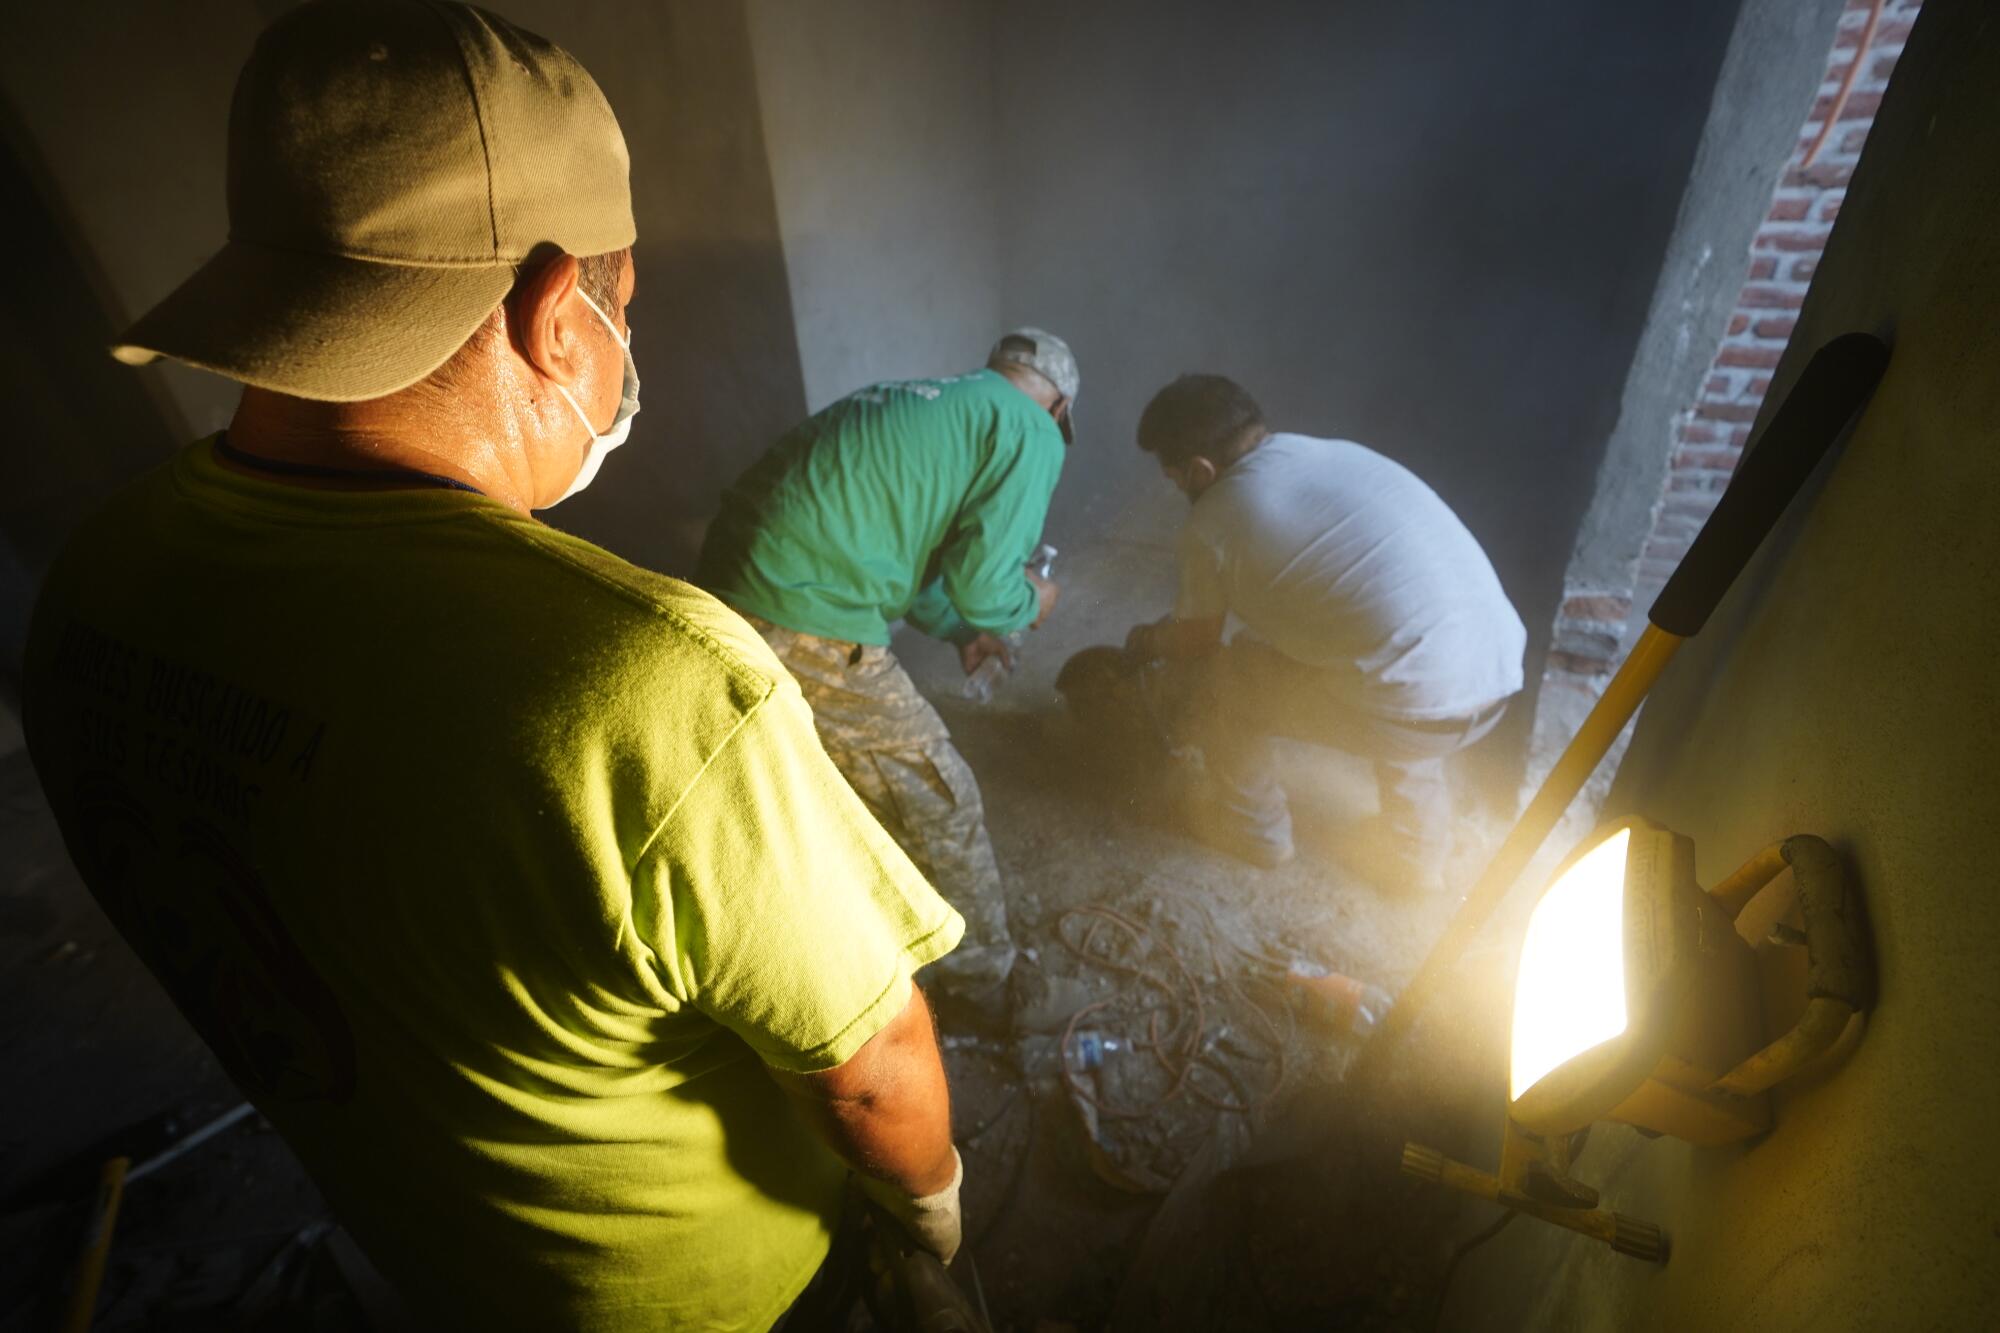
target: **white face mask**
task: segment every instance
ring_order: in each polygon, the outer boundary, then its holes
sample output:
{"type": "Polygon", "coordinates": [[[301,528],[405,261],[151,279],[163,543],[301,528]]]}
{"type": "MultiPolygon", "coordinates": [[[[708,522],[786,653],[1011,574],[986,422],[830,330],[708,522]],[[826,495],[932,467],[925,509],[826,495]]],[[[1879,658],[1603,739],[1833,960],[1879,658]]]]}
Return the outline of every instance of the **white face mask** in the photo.
{"type": "Polygon", "coordinates": [[[610,428],[600,435],[573,396],[561,384],[556,387],[592,435],[583,463],[569,487],[550,507],[570,498],[583,490],[594,480],[606,456],[628,439],[632,419],[639,409],[639,382],[631,349],[631,333],[620,338],[616,325],[594,300],[579,289],[578,294],[604,322],[623,349],[624,357],[621,399],[610,428]]]}

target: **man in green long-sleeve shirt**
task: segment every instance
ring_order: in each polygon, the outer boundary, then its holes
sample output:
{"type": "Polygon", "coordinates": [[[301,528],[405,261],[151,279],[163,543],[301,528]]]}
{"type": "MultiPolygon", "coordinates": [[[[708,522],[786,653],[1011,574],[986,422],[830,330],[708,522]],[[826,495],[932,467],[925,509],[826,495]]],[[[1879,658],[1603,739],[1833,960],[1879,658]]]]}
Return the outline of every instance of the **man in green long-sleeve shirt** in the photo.
{"type": "Polygon", "coordinates": [[[1026,327],[1003,336],[981,370],[956,377],[877,384],[839,400],[785,435],[727,491],[702,551],[698,580],[757,627],[802,686],[829,756],[881,822],[968,924],[962,947],[936,967],[944,984],[972,996],[1004,982],[1015,954],[978,787],[937,712],[919,693],[888,648],[891,623],[899,619],[956,645],[968,675],[990,656],[1010,656],[1005,636],[1040,624],[1056,601],[1057,586],[1027,569],[1064,459],[1078,378],[1074,358],[1060,338],[1026,327]]]}

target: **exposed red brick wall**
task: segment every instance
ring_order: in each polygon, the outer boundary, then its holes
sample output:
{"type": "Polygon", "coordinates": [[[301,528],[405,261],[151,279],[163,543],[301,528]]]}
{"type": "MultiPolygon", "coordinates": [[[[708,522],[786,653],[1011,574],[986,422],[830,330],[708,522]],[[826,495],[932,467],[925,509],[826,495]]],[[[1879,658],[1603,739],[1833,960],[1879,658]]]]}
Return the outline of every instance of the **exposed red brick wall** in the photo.
{"type": "Polygon", "coordinates": [[[1557,615],[1542,690],[1596,694],[1615,667],[1634,614],[1640,614],[1680,560],[1729,481],[1788,339],[1886,85],[1906,41],[1922,0],[1888,0],[1834,126],[1811,163],[1803,161],[1833,109],[1839,89],[1856,56],[1872,5],[1871,0],[1850,0],[1838,26],[1820,89],[1751,248],[1747,273],[1698,397],[1673,422],[1671,454],[1664,487],[1643,550],[1635,588],[1626,591],[1571,589],[1557,615]]]}
{"type": "Polygon", "coordinates": [[[1787,341],[1890,75],[1903,48],[1922,0],[1888,0],[1833,130],[1810,165],[1802,161],[1835,107],[1836,95],[1855,58],[1872,5],[1870,0],[1850,0],[1841,19],[1822,86],[1752,247],[1749,272],[1700,396],[1678,420],[1665,491],[1643,554],[1638,580],[1643,588],[1663,582],[1680,560],[1732,475],[1787,341]]]}

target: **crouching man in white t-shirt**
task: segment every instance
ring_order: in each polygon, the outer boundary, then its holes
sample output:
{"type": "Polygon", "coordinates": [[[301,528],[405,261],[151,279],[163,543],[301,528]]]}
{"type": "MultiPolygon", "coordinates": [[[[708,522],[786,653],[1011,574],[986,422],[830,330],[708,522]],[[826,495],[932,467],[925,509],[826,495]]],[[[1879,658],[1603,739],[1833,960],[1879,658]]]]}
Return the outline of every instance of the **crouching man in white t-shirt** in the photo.
{"type": "Polygon", "coordinates": [[[1380,845],[1372,860],[1383,888],[1432,891],[1441,886],[1452,816],[1443,760],[1489,733],[1521,686],[1525,630],[1479,543],[1441,499],[1408,469],[1356,443],[1270,432],[1254,399],[1234,381],[1214,375],[1184,375],[1155,395],[1141,416],[1137,440],[1194,506],[1179,543],[1179,590],[1173,614],[1130,631],[1127,650],[1189,677],[1193,734],[1201,743],[1214,790],[1201,804],[1194,829],[1225,850],[1268,869],[1293,856],[1290,813],[1273,769],[1272,739],[1286,737],[1322,743],[1373,759],[1381,791],[1380,845]],[[1222,632],[1231,615],[1245,627],[1225,646],[1222,632]]]}

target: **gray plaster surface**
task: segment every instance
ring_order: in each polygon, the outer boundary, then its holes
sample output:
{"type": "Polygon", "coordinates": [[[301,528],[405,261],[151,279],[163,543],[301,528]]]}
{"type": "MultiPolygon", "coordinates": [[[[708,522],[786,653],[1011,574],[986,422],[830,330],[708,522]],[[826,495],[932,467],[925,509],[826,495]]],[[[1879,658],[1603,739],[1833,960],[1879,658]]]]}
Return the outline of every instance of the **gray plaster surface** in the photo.
{"type": "Polygon", "coordinates": [[[1736,0],[1658,7],[1559,2],[1525,9],[1430,0],[1393,5],[1165,3],[1016,4],[1005,30],[1006,310],[1066,331],[1084,368],[1079,447],[1057,504],[1056,530],[1083,533],[1107,524],[1152,473],[1131,442],[1138,413],[1154,390],[1184,370],[1224,372],[1251,388],[1279,428],[1356,439],[1408,465],[1444,496],[1486,548],[1533,636],[1528,677],[1535,680],[1562,579],[1653,288],[1736,10],[1736,0]]]}
{"type": "MultiPolygon", "coordinates": [[[[1666,1225],[1677,1247],[1666,1268],[1641,1265],[1546,1228],[1517,1224],[1468,1270],[1447,1326],[1594,1329],[1753,1327],[1775,1330],[1984,1327],[2000,1295],[1991,1128],[2000,1079],[1994,952],[2000,945],[2000,909],[1988,888],[2000,842],[2000,773],[1991,663],[2000,641],[2000,604],[1990,585],[2000,562],[2000,458],[1990,446],[2000,387],[1990,370],[2000,349],[1991,311],[2000,299],[2000,258],[1992,228],[2000,121],[1990,92],[2000,74],[2000,18],[1978,0],[1929,0],[1896,69],[1765,410],[1768,415],[1797,377],[1811,348],[1852,329],[1890,336],[1896,348],[1886,376],[1846,443],[1823,465],[1702,632],[1671,665],[1643,716],[1607,810],[1643,814],[1694,839],[1701,878],[1710,883],[1769,841],[1815,832],[1843,853],[1867,906],[1880,978],[1880,1000],[1831,1062],[1778,1091],[1772,1131],[1737,1148],[1709,1149],[1601,1129],[1578,1174],[1605,1189],[1607,1206],[1666,1225]]],[[[1766,1022],[1781,1029],[1803,1000],[1793,975],[1789,1008],[1773,1005],[1766,1022]]]]}
{"type": "MultiPolygon", "coordinates": [[[[1749,267],[1751,246],[1825,71],[1825,56],[1843,0],[1745,0],[1725,56],[1644,324],[1626,375],[1615,426],[1609,432],[1562,583],[1564,595],[1624,597],[1632,608],[1612,656],[1622,661],[1648,623],[1645,615],[1664,583],[1641,573],[1641,558],[1664,494],[1678,419],[1697,399],[1749,267]]],[[[1564,674],[1531,683],[1534,713],[1524,793],[1538,784],[1596,704],[1603,680],[1592,684],[1564,674]]],[[[1629,740],[1629,726],[1575,805],[1563,831],[1573,839],[1593,824],[1629,740]]]]}
{"type": "MultiPolygon", "coordinates": [[[[1751,242],[1770,205],[1772,193],[1825,72],[1825,55],[1844,0],[1745,0],[1714,88],[1709,110],[1620,400],[1617,421],[1606,442],[1590,505],[1579,530],[1566,581],[1574,587],[1630,591],[1663,487],[1677,415],[1695,401],[1749,267],[1751,242]]],[[[1640,591],[1642,610],[1657,587],[1640,591]]]]}
{"type": "Polygon", "coordinates": [[[752,0],[746,14],[759,72],[758,97],[765,128],[808,404],[812,410],[875,380],[952,374],[979,365],[1001,330],[1000,230],[1006,185],[998,173],[994,36],[999,9],[969,0],[878,0],[861,4],[818,5],[752,0]]]}

